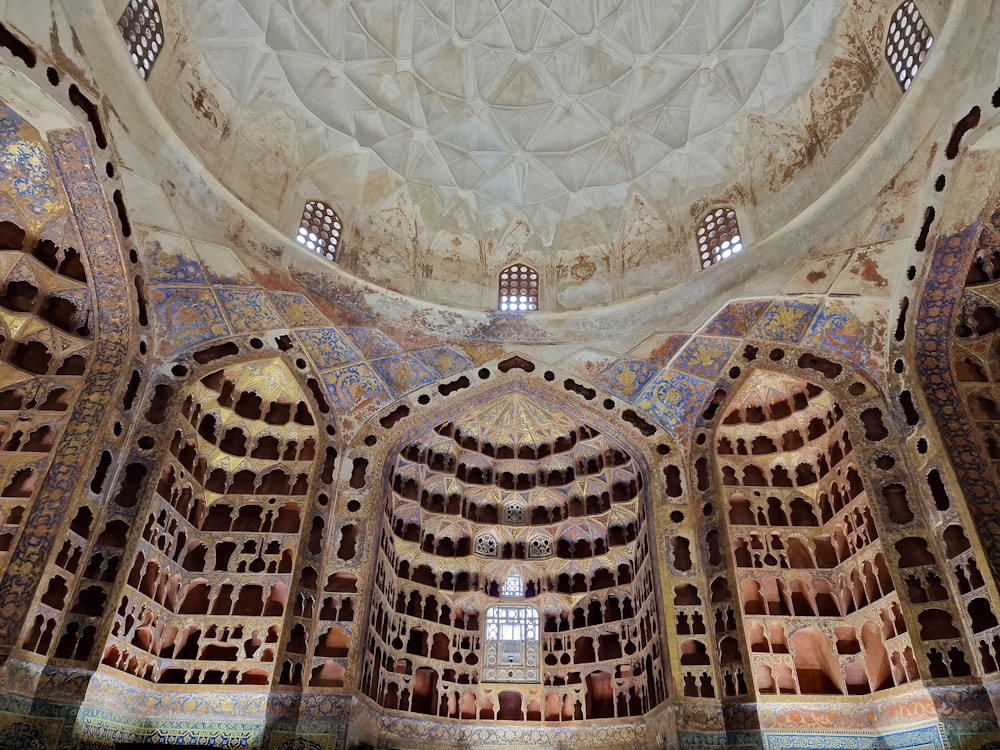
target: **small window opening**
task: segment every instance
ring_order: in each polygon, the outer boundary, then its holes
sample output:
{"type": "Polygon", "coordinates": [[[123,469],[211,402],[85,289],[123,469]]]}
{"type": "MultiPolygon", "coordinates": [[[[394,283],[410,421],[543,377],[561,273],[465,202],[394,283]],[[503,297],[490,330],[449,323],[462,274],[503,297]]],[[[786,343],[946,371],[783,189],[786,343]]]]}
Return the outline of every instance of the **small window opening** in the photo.
{"type": "Polygon", "coordinates": [[[703,219],[697,231],[697,239],[702,267],[707,268],[740,252],[744,248],[737,220],[735,210],[729,207],[721,207],[710,212],[703,219]]]}
{"type": "Polygon", "coordinates": [[[902,89],[906,91],[909,87],[933,42],[933,37],[929,28],[912,0],[908,0],[900,5],[892,15],[889,25],[885,53],[894,74],[902,89]]]}
{"type": "Polygon", "coordinates": [[[524,582],[518,572],[512,572],[506,578],[501,589],[501,596],[509,598],[523,598],[525,593],[525,587],[524,582]]]}
{"type": "Polygon", "coordinates": [[[335,211],[328,205],[320,201],[308,201],[305,205],[295,241],[329,260],[334,260],[342,229],[342,223],[335,211]]]}
{"type": "Polygon", "coordinates": [[[161,17],[156,0],[130,0],[117,24],[126,43],[133,61],[143,79],[147,79],[155,61],[163,45],[164,35],[161,17]]]}
{"type": "Polygon", "coordinates": [[[535,270],[525,265],[515,264],[503,270],[500,275],[499,292],[499,307],[501,311],[531,311],[538,310],[538,275],[535,270]]]}
{"type": "Polygon", "coordinates": [[[493,536],[489,534],[484,534],[476,538],[475,547],[475,553],[487,557],[497,557],[499,554],[499,544],[497,539],[493,536]]]}

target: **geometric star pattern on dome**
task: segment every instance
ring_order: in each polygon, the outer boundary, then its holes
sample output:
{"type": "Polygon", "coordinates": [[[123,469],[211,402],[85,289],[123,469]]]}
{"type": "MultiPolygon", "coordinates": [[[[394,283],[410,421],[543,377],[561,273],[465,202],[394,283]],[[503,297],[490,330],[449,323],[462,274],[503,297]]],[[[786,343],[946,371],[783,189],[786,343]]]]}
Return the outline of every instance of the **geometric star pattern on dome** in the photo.
{"type": "Polygon", "coordinates": [[[304,399],[302,392],[287,366],[279,359],[266,359],[247,363],[237,369],[238,379],[234,385],[237,391],[251,391],[267,401],[272,402],[294,404],[304,399]]]}
{"type": "Polygon", "coordinates": [[[740,408],[751,406],[769,407],[778,400],[787,398],[789,393],[806,392],[806,382],[797,378],[764,369],[754,371],[743,386],[740,395],[740,408]]]}
{"type": "Polygon", "coordinates": [[[523,394],[510,394],[491,402],[479,411],[463,417],[456,425],[456,433],[475,438],[482,443],[488,442],[497,447],[510,447],[516,453],[519,448],[526,447],[534,449],[546,444],[554,444],[559,438],[569,437],[580,427],[564,413],[554,410],[523,394]]]}
{"type": "Polygon", "coordinates": [[[458,208],[487,210],[501,226],[521,211],[532,226],[550,224],[566,212],[567,203],[621,201],[606,189],[627,184],[654,196],[693,170],[718,181],[731,179],[728,151],[739,115],[745,108],[773,115],[788,96],[811,83],[844,5],[820,0],[615,0],[588,4],[572,0],[519,0],[460,3],[450,0],[239,0],[231,6],[187,1],[182,4],[193,44],[237,101],[249,102],[266,87],[269,100],[302,106],[305,127],[324,140],[326,151],[366,155],[357,165],[371,173],[387,168],[406,181],[416,204],[433,197],[445,215],[458,208]]]}

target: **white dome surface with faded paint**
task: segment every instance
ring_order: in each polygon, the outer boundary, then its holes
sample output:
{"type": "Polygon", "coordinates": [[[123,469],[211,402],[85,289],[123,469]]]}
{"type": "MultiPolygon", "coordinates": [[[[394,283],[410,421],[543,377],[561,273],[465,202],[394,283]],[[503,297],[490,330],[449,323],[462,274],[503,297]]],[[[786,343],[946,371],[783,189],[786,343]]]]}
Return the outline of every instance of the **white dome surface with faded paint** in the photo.
{"type": "Polygon", "coordinates": [[[670,188],[671,181],[725,182],[732,165],[728,154],[735,115],[746,108],[767,112],[810,82],[842,4],[826,0],[475,0],[241,0],[230,4],[189,4],[190,31],[222,82],[236,92],[245,88],[248,58],[241,50],[256,49],[268,59],[255,65],[280,68],[281,78],[271,75],[270,85],[291,93],[326,129],[329,150],[351,146],[377,156],[377,162],[406,180],[417,204],[423,191],[433,191],[444,210],[456,200],[495,218],[500,228],[521,211],[535,230],[550,236],[571,202],[600,205],[626,200],[629,186],[652,193],[670,188]]]}

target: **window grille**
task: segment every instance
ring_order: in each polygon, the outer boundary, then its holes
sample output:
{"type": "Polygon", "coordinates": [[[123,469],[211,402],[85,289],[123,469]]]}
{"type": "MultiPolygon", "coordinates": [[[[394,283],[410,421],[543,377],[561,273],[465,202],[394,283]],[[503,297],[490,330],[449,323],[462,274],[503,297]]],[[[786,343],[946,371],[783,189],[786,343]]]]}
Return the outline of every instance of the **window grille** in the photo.
{"type": "Polygon", "coordinates": [[[539,641],[539,614],[534,608],[527,606],[514,606],[502,605],[493,607],[487,611],[486,628],[486,639],[490,641],[539,641]]]}
{"type": "Polygon", "coordinates": [[[132,59],[142,78],[146,80],[163,45],[164,34],[161,16],[155,0],[130,0],[117,24],[125,41],[132,59]]]}
{"type": "Polygon", "coordinates": [[[336,212],[328,205],[320,201],[308,201],[305,205],[295,241],[329,260],[334,260],[342,229],[342,224],[336,212]]]}
{"type": "Polygon", "coordinates": [[[527,516],[526,511],[526,505],[515,502],[507,503],[503,508],[503,517],[504,523],[516,525],[522,525],[526,523],[527,516]]]}
{"type": "Polygon", "coordinates": [[[889,23],[885,52],[888,61],[898,82],[904,91],[908,89],[933,42],[933,37],[929,28],[912,0],[908,0],[900,5],[893,14],[889,23]]]}
{"type": "Polygon", "coordinates": [[[508,575],[503,584],[501,590],[501,595],[505,597],[516,598],[523,597],[525,592],[525,588],[523,580],[517,572],[513,572],[508,575]]]}
{"type": "Polygon", "coordinates": [[[486,616],[484,647],[485,666],[482,675],[483,682],[540,682],[540,671],[539,612],[528,606],[500,605],[487,609],[486,616]]]}
{"type": "Polygon", "coordinates": [[[553,553],[552,542],[549,538],[541,536],[537,536],[529,539],[528,550],[528,556],[533,559],[537,559],[550,557],[553,553]]]}
{"type": "Polygon", "coordinates": [[[533,311],[538,309],[538,273],[526,265],[516,264],[503,270],[500,275],[499,292],[499,307],[501,311],[533,311]]]}
{"type": "Polygon", "coordinates": [[[722,207],[712,211],[704,217],[697,231],[697,237],[702,267],[706,268],[721,261],[729,258],[743,249],[743,243],[734,208],[722,207]]]}
{"type": "Polygon", "coordinates": [[[499,544],[496,538],[489,534],[484,534],[476,538],[475,547],[475,553],[487,557],[497,557],[499,552],[499,544]]]}

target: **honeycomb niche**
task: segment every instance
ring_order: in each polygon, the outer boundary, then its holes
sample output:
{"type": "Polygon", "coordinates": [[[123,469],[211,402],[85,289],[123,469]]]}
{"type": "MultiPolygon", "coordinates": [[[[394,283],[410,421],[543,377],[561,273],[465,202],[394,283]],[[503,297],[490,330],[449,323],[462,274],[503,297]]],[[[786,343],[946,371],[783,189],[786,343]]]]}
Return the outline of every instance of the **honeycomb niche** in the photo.
{"type": "Polygon", "coordinates": [[[361,690],[385,709],[470,721],[568,722],[643,715],[665,699],[664,667],[648,533],[646,482],[634,457],[602,431],[524,393],[511,393],[419,432],[391,455],[379,537],[361,690]]]}

